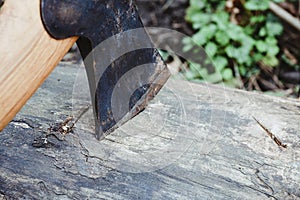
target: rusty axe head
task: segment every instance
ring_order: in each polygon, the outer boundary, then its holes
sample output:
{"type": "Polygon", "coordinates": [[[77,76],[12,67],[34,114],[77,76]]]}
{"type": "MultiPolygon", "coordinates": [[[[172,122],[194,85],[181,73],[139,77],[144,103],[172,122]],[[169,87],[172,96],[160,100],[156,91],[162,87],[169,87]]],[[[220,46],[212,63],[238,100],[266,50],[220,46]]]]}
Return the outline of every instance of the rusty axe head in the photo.
{"type": "Polygon", "coordinates": [[[94,110],[97,139],[101,139],[144,109],[150,99],[154,97],[169,77],[169,72],[166,66],[163,62],[158,52],[153,46],[151,41],[144,29],[135,7],[131,0],[42,0],[41,7],[43,22],[50,35],[57,39],[64,39],[73,36],[79,36],[77,43],[85,64],[94,110]],[[145,66],[135,73],[130,73],[140,66],[145,66]],[[118,99],[113,101],[113,96],[118,99]]]}

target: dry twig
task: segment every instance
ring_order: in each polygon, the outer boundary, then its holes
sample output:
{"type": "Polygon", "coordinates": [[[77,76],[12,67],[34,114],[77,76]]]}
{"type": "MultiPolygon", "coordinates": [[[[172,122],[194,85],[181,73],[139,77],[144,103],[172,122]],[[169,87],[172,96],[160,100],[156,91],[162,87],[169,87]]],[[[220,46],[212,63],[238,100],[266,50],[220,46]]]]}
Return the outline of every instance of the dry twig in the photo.
{"type": "Polygon", "coordinates": [[[269,6],[270,10],[274,13],[279,17],[295,28],[299,31],[300,31],[300,20],[293,16],[282,8],[276,4],[272,2],[270,2],[269,6]]]}
{"type": "Polygon", "coordinates": [[[259,124],[261,128],[263,128],[275,143],[279,146],[285,148],[287,148],[287,145],[282,143],[276,136],[263,125],[254,117],[252,118],[259,124]]]}

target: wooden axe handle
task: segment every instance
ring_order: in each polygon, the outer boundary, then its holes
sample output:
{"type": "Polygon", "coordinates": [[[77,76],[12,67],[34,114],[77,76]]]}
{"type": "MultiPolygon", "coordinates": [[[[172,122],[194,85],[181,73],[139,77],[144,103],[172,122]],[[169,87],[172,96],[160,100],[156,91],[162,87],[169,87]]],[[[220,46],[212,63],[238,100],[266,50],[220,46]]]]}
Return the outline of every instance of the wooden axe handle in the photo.
{"type": "Polygon", "coordinates": [[[74,37],[63,40],[56,40],[50,37],[43,26],[40,14],[40,0],[6,0],[3,6],[0,10],[0,130],[2,130],[12,119],[43,82],[71,47],[78,38],[74,37]]]}

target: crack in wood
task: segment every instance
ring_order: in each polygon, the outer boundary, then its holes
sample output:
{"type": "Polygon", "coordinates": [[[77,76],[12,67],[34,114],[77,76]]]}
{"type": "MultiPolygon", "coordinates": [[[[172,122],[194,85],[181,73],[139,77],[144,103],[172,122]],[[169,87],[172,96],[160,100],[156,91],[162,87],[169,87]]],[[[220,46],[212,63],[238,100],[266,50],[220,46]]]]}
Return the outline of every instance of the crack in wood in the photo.
{"type": "MultiPolygon", "coordinates": [[[[105,165],[103,164],[107,161],[104,159],[96,156],[92,156],[89,154],[89,150],[85,147],[84,146],[80,140],[79,139],[79,144],[81,148],[80,154],[81,153],[85,158],[85,162],[88,162],[89,158],[91,158],[99,160],[101,162],[101,166],[102,166],[112,171],[119,172],[117,173],[122,173],[122,172],[118,170],[107,165],[105,165]],[[85,153],[83,152],[84,150],[85,152],[85,153]]],[[[103,138],[106,139],[108,138],[103,138]]]]}
{"type": "Polygon", "coordinates": [[[268,193],[258,189],[251,187],[253,186],[243,185],[246,187],[253,190],[258,192],[268,197],[269,199],[271,197],[275,199],[276,200],[280,200],[273,195],[269,194],[268,193]]]}
{"type": "Polygon", "coordinates": [[[40,190],[48,194],[49,194],[49,190],[45,183],[43,182],[45,181],[40,181],[36,184],[39,186],[40,190]]]}
{"type": "Polygon", "coordinates": [[[258,179],[262,184],[263,182],[263,187],[264,187],[271,190],[272,194],[274,194],[274,192],[273,188],[266,183],[259,175],[260,172],[259,169],[256,169],[256,170],[255,174],[258,179]]]}

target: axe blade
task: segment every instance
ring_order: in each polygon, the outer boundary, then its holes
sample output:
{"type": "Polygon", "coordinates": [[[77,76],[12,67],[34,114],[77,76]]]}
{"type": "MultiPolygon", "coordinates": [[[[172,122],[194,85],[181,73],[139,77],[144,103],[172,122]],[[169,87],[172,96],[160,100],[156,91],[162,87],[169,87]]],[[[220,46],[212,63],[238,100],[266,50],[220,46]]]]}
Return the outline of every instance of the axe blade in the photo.
{"type": "Polygon", "coordinates": [[[100,1],[90,0],[42,0],[41,7],[43,22],[46,29],[50,35],[57,39],[63,39],[74,36],[79,36],[77,43],[85,64],[88,77],[91,96],[94,112],[97,138],[102,139],[107,135],[143,110],[147,104],[158,92],[167,80],[170,74],[167,68],[143,27],[135,6],[132,1],[112,0],[104,0],[100,1]]]}

